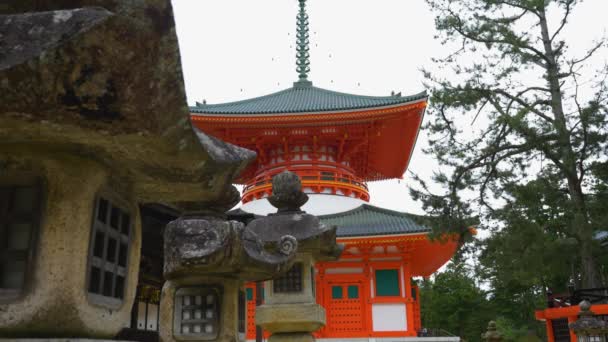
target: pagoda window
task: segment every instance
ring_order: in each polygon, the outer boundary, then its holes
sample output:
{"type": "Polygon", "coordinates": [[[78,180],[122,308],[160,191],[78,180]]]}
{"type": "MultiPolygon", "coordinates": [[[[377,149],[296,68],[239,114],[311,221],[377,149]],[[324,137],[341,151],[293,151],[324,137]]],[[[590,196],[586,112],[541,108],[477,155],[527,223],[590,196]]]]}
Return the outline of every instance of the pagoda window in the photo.
{"type": "Polygon", "coordinates": [[[395,269],[381,269],[375,271],[375,281],[376,297],[391,297],[400,296],[399,270],[395,269]]]}
{"type": "Polygon", "coordinates": [[[347,289],[347,293],[348,299],[358,299],[359,297],[359,287],[356,285],[349,285],[347,289]]]}
{"type": "Polygon", "coordinates": [[[253,293],[254,289],[249,287],[247,288],[246,289],[246,299],[247,301],[251,301],[255,298],[253,298],[253,293]]]}
{"type": "Polygon", "coordinates": [[[190,288],[181,288],[176,291],[174,303],[174,335],[177,340],[215,340],[218,336],[220,325],[220,314],[221,292],[218,287],[192,287],[190,288]]]}
{"type": "Polygon", "coordinates": [[[287,293],[302,292],[302,284],[303,276],[302,263],[295,263],[292,268],[279,278],[273,280],[273,289],[274,293],[287,293]]]}
{"type": "Polygon", "coordinates": [[[26,287],[29,273],[31,273],[32,261],[40,224],[42,192],[40,182],[34,178],[25,179],[11,179],[6,183],[0,183],[0,301],[12,300],[18,298],[26,287]]]}
{"type": "Polygon", "coordinates": [[[343,298],[343,287],[341,286],[332,286],[331,291],[332,295],[332,299],[337,300],[339,300],[343,298]]]}
{"type": "Polygon", "coordinates": [[[122,303],[125,293],[128,265],[128,258],[131,241],[132,219],[126,206],[119,206],[116,201],[110,199],[106,196],[97,196],[93,216],[93,224],[89,250],[87,285],[89,299],[95,303],[114,308],[119,307],[122,303]]]}

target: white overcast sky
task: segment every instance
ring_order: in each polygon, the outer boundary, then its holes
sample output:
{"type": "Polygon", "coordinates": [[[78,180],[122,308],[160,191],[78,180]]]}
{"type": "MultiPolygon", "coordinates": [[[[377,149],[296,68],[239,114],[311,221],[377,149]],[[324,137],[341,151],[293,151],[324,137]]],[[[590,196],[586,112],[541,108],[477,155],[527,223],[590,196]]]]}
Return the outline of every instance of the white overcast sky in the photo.
{"type": "MultiPolygon", "coordinates": [[[[220,103],[260,96],[290,87],[297,78],[295,67],[295,31],[298,0],[173,0],[183,70],[189,104],[205,99],[209,103],[220,103]]],[[[310,19],[311,65],[310,78],[315,86],[356,94],[385,96],[394,91],[410,95],[424,90],[421,68],[433,66],[430,59],[450,52],[435,39],[434,18],[424,0],[308,0],[307,7],[310,19]]],[[[565,33],[573,50],[590,47],[593,40],[605,35],[608,28],[608,0],[585,0],[576,10],[565,33]]],[[[407,173],[403,179],[370,183],[371,204],[391,209],[422,214],[420,205],[411,200],[408,193],[409,178],[407,173]]],[[[440,166],[420,151],[428,142],[423,131],[420,135],[408,169],[427,177],[440,166]]]]}

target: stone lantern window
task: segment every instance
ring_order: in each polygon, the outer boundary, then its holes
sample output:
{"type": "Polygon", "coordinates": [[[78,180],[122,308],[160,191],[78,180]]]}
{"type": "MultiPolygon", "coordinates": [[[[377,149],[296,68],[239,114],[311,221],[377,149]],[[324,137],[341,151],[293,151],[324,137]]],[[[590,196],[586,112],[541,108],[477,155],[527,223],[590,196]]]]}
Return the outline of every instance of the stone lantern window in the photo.
{"type": "Polygon", "coordinates": [[[25,288],[31,264],[34,242],[38,234],[38,229],[40,222],[41,190],[36,181],[26,181],[24,182],[12,182],[7,185],[0,184],[0,301],[16,299],[25,288]]]}
{"type": "Polygon", "coordinates": [[[93,221],[93,226],[89,251],[88,281],[87,285],[89,298],[92,302],[115,308],[119,307],[122,303],[126,286],[131,230],[131,216],[124,206],[117,205],[117,201],[113,201],[105,196],[99,196],[96,200],[93,221]]]}
{"type": "Polygon", "coordinates": [[[302,292],[303,275],[302,268],[302,263],[298,262],[293,265],[293,267],[282,276],[274,280],[273,281],[273,293],[285,293],[302,292]]]}
{"type": "Polygon", "coordinates": [[[174,303],[174,337],[179,340],[213,340],[217,338],[220,326],[220,321],[221,291],[219,287],[190,287],[186,288],[181,288],[176,291],[174,303]]]}

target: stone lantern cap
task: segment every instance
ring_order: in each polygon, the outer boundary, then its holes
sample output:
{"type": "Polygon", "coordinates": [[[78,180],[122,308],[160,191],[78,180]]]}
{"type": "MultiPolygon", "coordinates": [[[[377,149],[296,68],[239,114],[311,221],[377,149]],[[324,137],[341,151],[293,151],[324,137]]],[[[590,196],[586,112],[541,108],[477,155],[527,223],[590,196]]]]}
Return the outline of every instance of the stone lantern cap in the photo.
{"type": "Polygon", "coordinates": [[[320,261],[337,259],[343,250],[343,246],[336,243],[336,234],[337,226],[328,227],[322,224],[316,216],[308,214],[299,208],[307,202],[308,196],[301,189],[301,181],[297,175],[287,170],[273,177],[273,193],[268,199],[271,204],[278,209],[278,213],[256,219],[249,223],[247,228],[257,235],[267,247],[279,241],[281,236],[289,235],[297,239],[299,252],[310,252],[315,258],[320,261]]]}
{"type": "Polygon", "coordinates": [[[218,140],[193,127],[190,121],[180,63],[178,43],[170,0],[145,1],[84,0],[44,1],[10,1],[0,6],[0,137],[3,144],[91,157],[116,173],[118,178],[132,180],[134,196],[141,202],[156,202],[161,198],[165,204],[219,197],[237,174],[256,157],[254,152],[218,140]]]}
{"type": "Polygon", "coordinates": [[[579,304],[580,310],[579,317],[577,321],[569,324],[569,328],[573,330],[576,334],[591,335],[601,335],[608,334],[608,325],[606,321],[598,319],[593,315],[595,315],[591,310],[591,304],[588,300],[584,300],[579,304]]]}

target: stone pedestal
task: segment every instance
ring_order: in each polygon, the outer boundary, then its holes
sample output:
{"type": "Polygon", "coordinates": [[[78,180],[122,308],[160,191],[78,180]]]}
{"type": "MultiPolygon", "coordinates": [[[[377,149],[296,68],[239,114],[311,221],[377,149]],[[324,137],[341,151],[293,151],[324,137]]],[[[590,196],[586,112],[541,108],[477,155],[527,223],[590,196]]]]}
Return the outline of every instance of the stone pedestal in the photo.
{"type": "Polygon", "coordinates": [[[325,325],[325,310],[321,305],[309,303],[307,304],[285,304],[265,305],[259,306],[256,310],[256,324],[263,326],[268,332],[275,333],[306,332],[308,333],[316,331],[325,325]]]}

